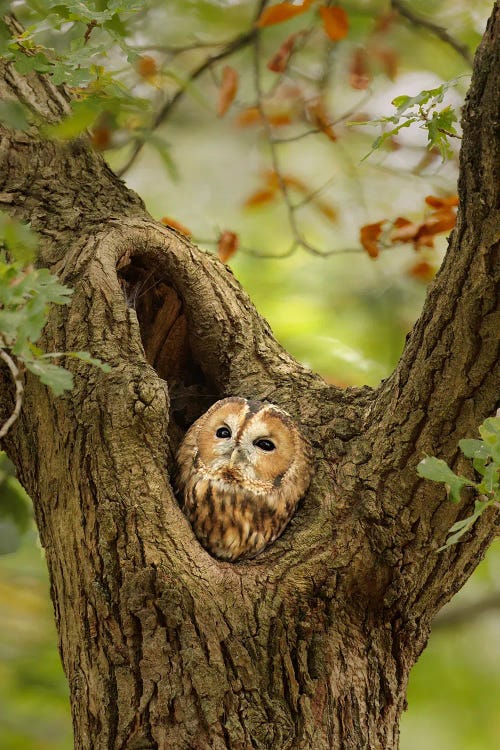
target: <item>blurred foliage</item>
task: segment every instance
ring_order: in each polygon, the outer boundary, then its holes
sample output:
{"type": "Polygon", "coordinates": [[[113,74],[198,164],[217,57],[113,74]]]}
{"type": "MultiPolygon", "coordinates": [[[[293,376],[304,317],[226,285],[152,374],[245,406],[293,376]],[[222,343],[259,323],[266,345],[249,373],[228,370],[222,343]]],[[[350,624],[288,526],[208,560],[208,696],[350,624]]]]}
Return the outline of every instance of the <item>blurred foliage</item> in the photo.
{"type": "MultiPolygon", "coordinates": [[[[171,225],[181,224],[196,242],[225,259],[287,350],[335,384],[376,384],[392,371],[442,256],[453,217],[459,138],[440,141],[440,132],[454,127],[471,72],[466,57],[423,25],[390,14],[388,0],[346,0],[340,3],[348,18],[348,33],[336,42],[326,33],[318,2],[290,20],[261,29],[257,59],[248,37],[256,15],[256,0],[160,0],[144,3],[122,0],[68,1],[18,0],[12,4],[27,32],[13,42],[0,25],[0,49],[21,69],[48,70],[56,81],[66,81],[75,97],[71,115],[59,125],[45,129],[45,135],[69,140],[89,128],[93,144],[143,197],[153,215],[171,225]],[[422,112],[433,121],[433,141],[449,157],[445,162],[420,129],[422,112]],[[379,149],[366,160],[377,133],[377,119],[385,128],[379,149]],[[415,121],[391,134],[401,114],[415,121]],[[293,219],[304,244],[294,247],[293,219]],[[439,109],[420,109],[438,99],[439,109]],[[232,239],[222,253],[221,236],[232,239]],[[330,255],[321,258],[310,247],[330,255]]],[[[44,561],[33,535],[27,536],[18,552],[0,558],[0,747],[4,750],[66,750],[72,745],[67,690],[58,659],[44,561]]],[[[500,697],[500,646],[498,618],[488,616],[435,632],[411,676],[407,711],[402,724],[401,750],[489,750],[500,745],[496,706],[500,697]]],[[[417,0],[405,3],[415,17],[443,28],[461,46],[473,51],[480,40],[491,5],[490,0],[417,0]]],[[[450,607],[458,607],[494,589],[500,579],[500,551],[497,545],[450,607]]],[[[0,120],[22,131],[37,122],[22,105],[0,102],[0,120]]]]}

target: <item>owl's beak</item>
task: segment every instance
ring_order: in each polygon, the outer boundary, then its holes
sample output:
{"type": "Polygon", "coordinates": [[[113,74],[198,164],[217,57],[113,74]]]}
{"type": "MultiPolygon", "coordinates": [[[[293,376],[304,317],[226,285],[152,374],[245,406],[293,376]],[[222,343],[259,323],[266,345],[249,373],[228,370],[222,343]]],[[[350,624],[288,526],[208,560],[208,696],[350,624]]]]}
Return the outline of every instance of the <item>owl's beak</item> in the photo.
{"type": "Polygon", "coordinates": [[[239,448],[235,448],[232,453],[230,459],[229,463],[229,467],[231,468],[242,461],[243,457],[240,452],[239,448]]]}

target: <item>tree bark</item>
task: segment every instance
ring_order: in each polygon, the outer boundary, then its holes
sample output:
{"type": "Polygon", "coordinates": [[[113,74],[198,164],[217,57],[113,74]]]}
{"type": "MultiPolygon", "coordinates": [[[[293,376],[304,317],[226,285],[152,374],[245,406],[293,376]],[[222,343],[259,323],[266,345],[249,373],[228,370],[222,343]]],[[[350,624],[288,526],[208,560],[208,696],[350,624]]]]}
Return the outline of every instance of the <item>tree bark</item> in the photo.
{"type": "MultiPolygon", "coordinates": [[[[409,672],[425,645],[433,616],[469,577],[495,534],[494,511],[485,514],[461,544],[436,555],[449,527],[470,508],[449,504],[440,486],[419,480],[414,468],[426,452],[456,464],[458,438],[475,435],[478,423],[495,412],[500,392],[499,343],[498,160],[497,110],[499,11],[497,2],[476,58],[463,124],[458,220],[444,263],[393,375],[378,388],[335,389],[283,351],[230,272],[218,260],[192,246],[185,237],[152,221],[139,199],[117,179],[84,138],[71,143],[51,142],[29,133],[0,130],[0,207],[31,223],[41,236],[40,261],[75,290],[70,307],[52,309],[43,339],[47,350],[86,350],[113,365],[110,375],[71,360],[76,385],[69,395],[56,398],[32,376],[27,375],[22,415],[4,443],[34,504],[41,541],[47,557],[62,660],[69,681],[76,748],[80,750],[158,749],[395,750],[409,672]],[[174,496],[174,451],[188,425],[217,399],[230,395],[266,399],[282,406],[299,420],[315,448],[316,472],[310,490],[283,536],[254,560],[230,565],[213,559],[199,546],[174,496]]],[[[0,96],[18,97],[49,121],[59,119],[67,109],[68,95],[43,76],[23,77],[3,63],[0,96]]],[[[0,409],[6,412],[13,406],[7,379],[0,383],[0,409]]]]}

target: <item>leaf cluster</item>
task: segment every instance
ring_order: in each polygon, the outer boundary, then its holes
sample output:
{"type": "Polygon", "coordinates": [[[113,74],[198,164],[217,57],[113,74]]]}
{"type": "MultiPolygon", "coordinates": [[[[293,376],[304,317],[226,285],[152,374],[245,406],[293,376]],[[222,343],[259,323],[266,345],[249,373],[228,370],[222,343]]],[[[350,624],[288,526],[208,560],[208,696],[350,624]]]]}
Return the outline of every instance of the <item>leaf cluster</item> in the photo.
{"type": "Polygon", "coordinates": [[[415,124],[420,128],[427,130],[428,150],[437,149],[443,160],[453,157],[453,151],[449,141],[449,137],[458,137],[454,124],[458,120],[455,110],[449,105],[438,110],[438,105],[442,103],[448,90],[458,85],[458,79],[452,79],[433,89],[423,90],[415,96],[401,95],[393,99],[391,103],[397,109],[393,115],[357,124],[380,124],[387,127],[384,131],[372,144],[372,149],[365,158],[385,144],[388,140],[393,138],[403,129],[415,124]]]}
{"type": "Polygon", "coordinates": [[[464,439],[459,442],[459,446],[464,456],[472,460],[473,469],[480,478],[477,482],[455,473],[443,460],[435,457],[426,457],[418,464],[417,473],[422,477],[433,481],[445,483],[450,501],[456,503],[460,502],[462,489],[467,486],[473,488],[478,497],[475,501],[473,513],[466,518],[456,522],[449,530],[445,545],[439,549],[444,549],[458,542],[465,533],[469,530],[488,507],[500,507],[500,416],[487,418],[479,428],[480,439],[464,439]]]}

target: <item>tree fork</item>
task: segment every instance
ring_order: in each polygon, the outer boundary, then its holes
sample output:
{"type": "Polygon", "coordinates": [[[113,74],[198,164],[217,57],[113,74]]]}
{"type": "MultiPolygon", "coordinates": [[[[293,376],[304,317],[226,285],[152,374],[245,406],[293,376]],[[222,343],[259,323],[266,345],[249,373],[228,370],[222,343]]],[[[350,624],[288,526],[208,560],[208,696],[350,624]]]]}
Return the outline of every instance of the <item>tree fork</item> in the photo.
{"type": "MultiPolygon", "coordinates": [[[[298,364],[278,344],[227,267],[149,217],[139,198],[122,184],[83,139],[67,145],[39,139],[36,134],[0,130],[0,206],[31,223],[41,236],[40,261],[75,289],[70,307],[51,310],[42,345],[48,350],[87,350],[114,366],[109,375],[72,360],[76,386],[70,394],[56,399],[30,374],[26,378],[23,410],[4,443],[32,500],[47,559],[62,659],[69,680],[76,749],[87,750],[212,748],[390,750],[398,747],[398,719],[404,707],[408,673],[426,642],[432,617],[471,574],[494,535],[493,512],[484,515],[463,543],[440,555],[434,554],[450,525],[468,510],[449,504],[439,486],[421,482],[414,469],[425,451],[455,462],[458,438],[474,434],[478,423],[494,412],[500,389],[498,338],[499,323],[498,202],[498,138],[495,129],[499,11],[496,3],[476,59],[464,122],[458,222],[445,261],[393,376],[379,387],[339,390],[298,364]],[[274,401],[299,419],[315,448],[317,472],[307,496],[283,536],[254,561],[232,564],[215,561],[199,546],[175,499],[174,451],[186,427],[213,402],[229,394],[274,401]]],[[[46,120],[55,121],[67,111],[68,94],[44,76],[20,76],[7,64],[1,64],[0,96],[20,98],[46,120]]],[[[7,412],[13,405],[7,376],[0,383],[0,409],[7,412]]]]}

